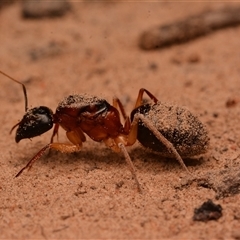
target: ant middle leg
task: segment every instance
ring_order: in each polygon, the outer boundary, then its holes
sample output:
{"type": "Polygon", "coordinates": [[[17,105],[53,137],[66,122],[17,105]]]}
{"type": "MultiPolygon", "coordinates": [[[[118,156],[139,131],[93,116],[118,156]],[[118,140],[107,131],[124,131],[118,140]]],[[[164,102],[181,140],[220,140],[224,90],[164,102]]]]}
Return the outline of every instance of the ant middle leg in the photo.
{"type": "Polygon", "coordinates": [[[136,171],[130,156],[129,155],[125,146],[123,143],[119,143],[118,146],[121,150],[124,156],[130,171],[136,183],[138,191],[139,192],[141,193],[142,191],[141,187],[136,174],[136,171]]]}
{"type": "Polygon", "coordinates": [[[126,120],[128,116],[127,115],[124,108],[122,103],[119,98],[115,98],[117,97],[113,98],[113,108],[114,106],[117,110],[119,107],[119,109],[124,120],[126,120]]]}
{"type": "Polygon", "coordinates": [[[122,152],[125,158],[125,160],[135,182],[137,186],[138,191],[141,193],[141,189],[140,184],[137,178],[136,171],[130,156],[126,148],[126,146],[130,146],[134,144],[136,142],[137,136],[137,129],[138,123],[135,122],[134,125],[136,126],[131,125],[131,129],[130,130],[129,135],[122,135],[115,138],[114,139],[110,138],[104,139],[104,141],[105,145],[112,149],[115,152],[122,152]]]}
{"type": "Polygon", "coordinates": [[[131,127],[131,124],[129,116],[127,116],[127,115],[124,108],[122,103],[119,98],[115,98],[117,97],[113,98],[113,107],[120,110],[121,116],[123,117],[124,123],[124,132],[127,133],[128,133],[131,127]]]}

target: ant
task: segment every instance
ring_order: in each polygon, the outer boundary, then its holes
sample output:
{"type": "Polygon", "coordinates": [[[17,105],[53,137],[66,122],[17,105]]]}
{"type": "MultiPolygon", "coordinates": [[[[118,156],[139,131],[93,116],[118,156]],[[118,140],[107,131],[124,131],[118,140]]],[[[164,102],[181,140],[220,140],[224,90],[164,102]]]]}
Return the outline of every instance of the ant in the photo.
{"type": "Polygon", "coordinates": [[[184,108],[172,105],[168,105],[160,102],[154,95],[144,88],[140,89],[135,106],[131,114],[131,118],[126,115],[124,108],[121,102],[118,98],[113,98],[113,104],[111,105],[104,99],[85,94],[81,94],[70,95],[62,100],[58,105],[55,113],[46,106],[41,106],[28,109],[28,102],[27,93],[25,85],[0,71],[0,73],[21,85],[22,85],[25,101],[25,113],[21,121],[12,127],[10,133],[17,127],[15,139],[17,143],[23,139],[38,136],[48,131],[54,126],[51,138],[50,143],[45,146],[17,173],[16,177],[20,176],[25,169],[29,170],[32,166],[47,150],[53,149],[65,153],[79,152],[82,147],[82,143],[86,141],[85,133],[93,140],[99,142],[104,142],[106,146],[110,148],[115,152],[122,152],[138,188],[141,191],[140,185],[131,159],[127,151],[126,146],[131,146],[138,140],[142,145],[167,157],[176,158],[183,168],[190,173],[183,161],[181,157],[187,157],[197,155],[206,152],[209,140],[205,126],[191,112],[184,108]],[[63,128],[70,143],[62,143],[54,142],[54,137],[58,134],[59,126],[63,128]],[[153,103],[143,103],[143,96],[144,92],[151,99],[153,103]],[[124,124],[121,123],[121,116],[124,120],[124,124]]]}

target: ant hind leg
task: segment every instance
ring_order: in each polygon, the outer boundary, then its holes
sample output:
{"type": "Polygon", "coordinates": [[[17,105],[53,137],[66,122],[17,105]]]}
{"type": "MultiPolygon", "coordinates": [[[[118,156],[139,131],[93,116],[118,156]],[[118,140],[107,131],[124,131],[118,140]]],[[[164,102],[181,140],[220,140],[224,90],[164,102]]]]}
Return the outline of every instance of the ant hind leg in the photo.
{"type": "Polygon", "coordinates": [[[179,154],[171,142],[162,135],[156,128],[143,114],[138,113],[134,115],[134,120],[137,121],[141,120],[144,124],[155,136],[162,144],[164,144],[169,151],[170,152],[173,154],[183,168],[191,175],[191,174],[183,161],[182,157],[179,154]]]}

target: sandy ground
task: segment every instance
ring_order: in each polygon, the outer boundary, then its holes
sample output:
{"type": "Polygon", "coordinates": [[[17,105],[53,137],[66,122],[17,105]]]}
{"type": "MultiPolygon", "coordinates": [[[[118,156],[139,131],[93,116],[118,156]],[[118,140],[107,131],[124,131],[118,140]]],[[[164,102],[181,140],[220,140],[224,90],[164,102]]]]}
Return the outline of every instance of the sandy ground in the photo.
{"type": "MultiPolygon", "coordinates": [[[[88,139],[80,153],[66,154],[54,152],[41,158],[29,172],[25,172],[18,178],[13,177],[31,158],[39,150],[49,142],[51,131],[31,140],[22,140],[19,144],[15,144],[14,133],[9,136],[9,131],[24,115],[24,99],[20,86],[0,75],[1,96],[0,118],[1,129],[0,148],[0,239],[78,239],[82,238],[181,239],[240,239],[240,211],[239,204],[240,174],[239,170],[240,158],[240,116],[240,64],[240,27],[223,29],[212,34],[181,45],[177,45],[157,51],[144,51],[138,48],[138,40],[141,33],[150,27],[175,21],[204,10],[225,7],[225,3],[179,3],[173,2],[157,3],[129,2],[119,3],[93,2],[71,2],[72,8],[65,16],[58,18],[49,18],[34,20],[21,18],[21,3],[15,3],[2,8],[0,12],[1,49],[0,56],[0,70],[25,83],[28,91],[29,107],[43,105],[55,110],[62,98],[72,93],[87,93],[102,97],[111,103],[114,96],[120,98],[129,114],[134,106],[139,89],[145,87],[155,95],[159,100],[187,107],[206,125],[211,139],[209,150],[205,155],[195,159],[188,159],[184,162],[195,178],[191,179],[175,159],[170,160],[148,151],[137,143],[129,149],[143,192],[139,194],[122,155],[113,152],[103,145],[88,139]],[[222,217],[215,221],[202,222],[193,221],[194,209],[209,199],[222,207],[222,217]]],[[[66,141],[65,133],[61,129],[59,137],[60,142],[66,141]]]]}

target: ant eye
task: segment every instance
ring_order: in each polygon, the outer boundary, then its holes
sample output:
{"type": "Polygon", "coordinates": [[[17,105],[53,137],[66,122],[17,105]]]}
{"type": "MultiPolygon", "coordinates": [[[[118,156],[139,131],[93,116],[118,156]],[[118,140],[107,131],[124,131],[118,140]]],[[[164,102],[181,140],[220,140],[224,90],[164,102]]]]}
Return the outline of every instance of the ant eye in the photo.
{"type": "Polygon", "coordinates": [[[37,136],[38,136],[52,128],[53,124],[53,114],[52,110],[46,107],[42,106],[28,110],[26,113],[23,118],[18,125],[18,127],[15,138],[16,142],[18,142],[23,139],[27,138],[31,138],[37,136]]]}
{"type": "Polygon", "coordinates": [[[89,119],[94,119],[108,110],[109,106],[109,104],[105,101],[98,101],[100,102],[95,102],[91,104],[89,104],[81,109],[81,116],[84,116],[89,119]]]}
{"type": "Polygon", "coordinates": [[[105,111],[106,111],[106,110],[108,106],[106,101],[102,101],[100,102],[93,105],[95,106],[91,107],[94,109],[96,115],[99,114],[100,114],[105,111]]]}

